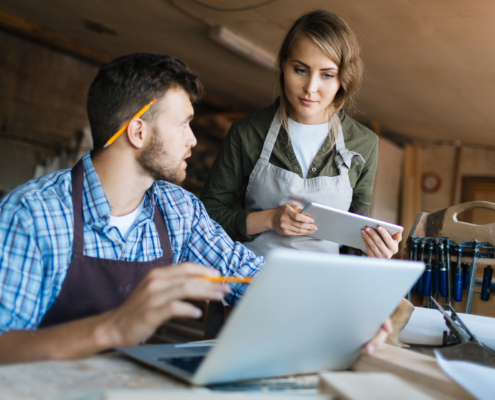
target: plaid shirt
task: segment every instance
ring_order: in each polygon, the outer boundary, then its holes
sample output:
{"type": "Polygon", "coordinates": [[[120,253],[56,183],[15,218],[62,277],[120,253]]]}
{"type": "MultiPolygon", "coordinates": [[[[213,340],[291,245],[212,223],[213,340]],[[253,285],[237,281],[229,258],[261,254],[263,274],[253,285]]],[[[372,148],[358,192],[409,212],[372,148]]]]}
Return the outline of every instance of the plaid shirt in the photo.
{"type": "MultiPolygon", "coordinates": [[[[73,228],[73,218],[71,170],[64,170],[29,182],[10,193],[0,204],[0,334],[11,329],[35,329],[59,294],[72,257],[73,228]]],[[[188,261],[216,268],[225,276],[254,276],[265,261],[238,242],[233,242],[220,226],[209,217],[202,203],[194,195],[175,185],[162,181],[156,181],[146,193],[143,208],[124,240],[117,228],[108,224],[111,208],[88,153],[83,159],[85,173],[83,194],[84,234],[85,241],[84,254],[92,257],[128,261],[151,261],[163,255],[157,231],[153,219],[155,202],[164,214],[173,253],[173,264],[188,261]]],[[[245,290],[245,285],[232,285],[232,290],[226,298],[227,303],[234,304],[245,290]]]]}

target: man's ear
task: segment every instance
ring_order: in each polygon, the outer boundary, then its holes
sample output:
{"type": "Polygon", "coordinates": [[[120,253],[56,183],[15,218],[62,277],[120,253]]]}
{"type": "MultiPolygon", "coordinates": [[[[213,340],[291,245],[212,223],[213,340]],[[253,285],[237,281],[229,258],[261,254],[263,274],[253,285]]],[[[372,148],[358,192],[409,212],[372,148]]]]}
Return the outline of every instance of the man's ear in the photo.
{"type": "Polygon", "coordinates": [[[151,133],[151,127],[143,120],[139,118],[135,118],[130,121],[126,131],[129,142],[132,146],[138,149],[142,149],[145,145],[151,133]]]}

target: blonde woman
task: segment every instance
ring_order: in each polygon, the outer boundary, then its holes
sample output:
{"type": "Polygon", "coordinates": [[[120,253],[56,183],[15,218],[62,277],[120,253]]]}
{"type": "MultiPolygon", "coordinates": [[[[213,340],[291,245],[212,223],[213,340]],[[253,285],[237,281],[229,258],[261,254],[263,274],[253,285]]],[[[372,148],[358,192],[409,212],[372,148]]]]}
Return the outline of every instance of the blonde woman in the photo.
{"type": "MultiPolygon", "coordinates": [[[[344,104],[353,105],[353,99],[361,85],[363,74],[363,65],[360,54],[360,47],[354,34],[346,23],[339,16],[327,11],[319,10],[305,14],[293,23],[284,40],[278,55],[278,66],[280,74],[280,96],[274,104],[234,123],[215,162],[201,197],[211,217],[219,223],[234,240],[241,241],[259,255],[264,255],[273,248],[282,247],[333,253],[339,253],[339,244],[304,236],[318,229],[311,217],[299,213],[308,202],[315,202],[343,210],[365,215],[369,214],[378,156],[378,138],[374,133],[348,116],[343,110],[344,104]],[[244,209],[233,209],[238,195],[244,209]]],[[[367,228],[361,233],[369,256],[389,258],[397,252],[401,234],[390,236],[384,228],[375,229],[367,228]]]]}

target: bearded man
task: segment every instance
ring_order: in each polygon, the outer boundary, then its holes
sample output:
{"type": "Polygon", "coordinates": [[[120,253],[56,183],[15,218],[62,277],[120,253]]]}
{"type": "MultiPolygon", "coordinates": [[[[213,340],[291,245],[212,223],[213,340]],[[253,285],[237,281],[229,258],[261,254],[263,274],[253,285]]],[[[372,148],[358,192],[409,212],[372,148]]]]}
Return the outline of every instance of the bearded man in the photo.
{"type": "MultiPolygon", "coordinates": [[[[101,67],[88,92],[87,110],[95,148],[83,157],[72,170],[61,171],[29,182],[10,193],[0,204],[0,363],[83,357],[112,348],[137,345],[152,335],[156,328],[172,317],[200,318],[201,311],[183,299],[223,300],[233,305],[246,289],[243,284],[224,285],[201,278],[219,276],[251,277],[258,272],[265,261],[237,242],[233,242],[220,226],[210,219],[203,205],[195,196],[176,185],[185,178],[186,162],[196,141],[189,124],[194,114],[192,103],[201,97],[202,87],[197,77],[178,59],[165,55],[139,53],[118,58],[101,67]]],[[[371,349],[385,340],[386,333],[382,330],[368,345],[371,349]]]]}

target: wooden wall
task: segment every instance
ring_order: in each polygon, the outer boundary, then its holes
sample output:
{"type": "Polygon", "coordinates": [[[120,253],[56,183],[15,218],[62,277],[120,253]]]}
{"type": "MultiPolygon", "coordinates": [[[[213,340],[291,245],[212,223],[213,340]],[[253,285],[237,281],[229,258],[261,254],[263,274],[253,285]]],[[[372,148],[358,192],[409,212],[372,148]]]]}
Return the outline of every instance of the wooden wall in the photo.
{"type": "Polygon", "coordinates": [[[379,142],[379,158],[374,187],[370,217],[397,224],[399,223],[399,202],[403,167],[404,149],[398,146],[386,138],[380,137],[379,142]]]}
{"type": "Polygon", "coordinates": [[[98,67],[94,64],[79,59],[0,30],[0,192],[5,193],[32,178],[36,164],[43,164],[47,158],[55,156],[63,148],[74,152],[82,129],[88,125],[85,106],[87,90],[97,72],[98,67]]]}
{"type": "Polygon", "coordinates": [[[423,192],[421,200],[422,211],[434,212],[439,210],[461,202],[462,182],[463,177],[495,177],[495,150],[488,148],[485,149],[481,148],[465,146],[456,147],[453,145],[429,145],[423,146],[422,153],[422,173],[429,172],[435,172],[442,178],[442,186],[436,193],[428,194],[423,192]]]}

